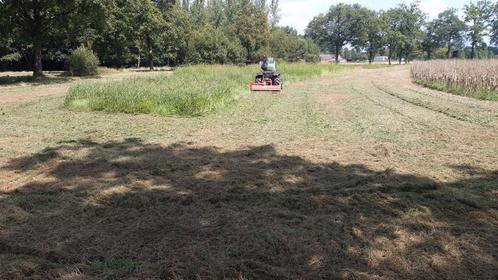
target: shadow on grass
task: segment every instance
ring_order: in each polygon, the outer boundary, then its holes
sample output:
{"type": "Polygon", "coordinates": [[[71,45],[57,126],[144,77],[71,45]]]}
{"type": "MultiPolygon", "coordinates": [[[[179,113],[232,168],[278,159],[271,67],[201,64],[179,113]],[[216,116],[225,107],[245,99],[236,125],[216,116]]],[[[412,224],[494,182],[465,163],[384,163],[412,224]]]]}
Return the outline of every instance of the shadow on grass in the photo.
{"type": "Polygon", "coordinates": [[[153,70],[147,69],[131,69],[128,71],[133,72],[144,73],[161,72],[168,72],[172,71],[173,68],[168,67],[166,68],[154,68],[153,70]]]}
{"type": "Polygon", "coordinates": [[[47,76],[39,79],[35,79],[30,75],[23,76],[0,76],[0,85],[16,85],[24,83],[35,86],[44,85],[64,83],[70,81],[72,77],[63,75],[51,76],[47,76]]]}
{"type": "Polygon", "coordinates": [[[280,154],[270,145],[254,147],[235,151],[223,151],[213,147],[198,148],[186,142],[165,146],[144,143],[137,138],[119,142],[97,143],[85,140],[67,142],[28,157],[15,158],[0,170],[4,174],[12,174],[24,181],[21,187],[0,193],[0,278],[9,279],[76,277],[155,279],[482,279],[495,279],[497,272],[498,220],[496,198],[498,171],[481,170],[468,179],[450,183],[442,183],[420,176],[397,174],[390,170],[374,171],[362,165],[318,164],[299,157],[280,154]]]}
{"type": "MultiPolygon", "coordinates": [[[[13,86],[22,84],[26,84],[32,86],[36,86],[57,84],[61,84],[73,81],[76,77],[66,73],[60,73],[58,74],[52,74],[36,79],[32,75],[16,76],[0,76],[0,86],[13,86]]],[[[88,76],[84,77],[77,77],[79,79],[84,80],[91,79],[95,79],[102,78],[99,76],[88,76]]]]}

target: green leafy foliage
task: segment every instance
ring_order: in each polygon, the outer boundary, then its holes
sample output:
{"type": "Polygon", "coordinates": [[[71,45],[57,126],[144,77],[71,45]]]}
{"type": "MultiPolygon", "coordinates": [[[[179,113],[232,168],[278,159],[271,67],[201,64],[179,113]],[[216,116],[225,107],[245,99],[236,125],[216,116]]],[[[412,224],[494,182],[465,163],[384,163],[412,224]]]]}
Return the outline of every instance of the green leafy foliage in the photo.
{"type": "Polygon", "coordinates": [[[188,62],[197,64],[201,63],[210,64],[240,63],[245,61],[245,51],[239,41],[229,37],[220,29],[208,25],[203,28],[195,31],[190,38],[188,50],[188,62]]]}
{"type": "Polygon", "coordinates": [[[418,43],[423,36],[421,29],[424,20],[424,16],[417,3],[407,5],[403,3],[394,8],[389,10],[383,14],[383,19],[387,26],[386,38],[389,60],[391,63],[391,58],[395,56],[401,65],[402,60],[408,61],[412,59],[418,46],[418,43]]]}
{"type": "Polygon", "coordinates": [[[455,9],[449,9],[439,14],[438,19],[434,22],[436,22],[436,36],[437,36],[435,41],[439,41],[439,46],[447,46],[446,58],[449,58],[453,56],[452,51],[452,47],[458,47],[464,45],[465,35],[465,31],[467,31],[467,27],[464,21],[461,20],[458,15],[458,11],[455,9]]]}
{"type": "Polygon", "coordinates": [[[70,69],[71,74],[75,76],[87,76],[96,75],[99,63],[97,56],[90,50],[85,47],[79,47],[72,53],[69,59],[69,63],[70,69]]]}
{"type": "Polygon", "coordinates": [[[148,66],[151,70],[156,65],[176,66],[191,63],[218,63],[229,64],[254,63],[266,56],[273,56],[286,61],[318,61],[320,52],[333,52],[338,59],[340,55],[348,56],[343,47],[365,53],[370,63],[378,55],[387,55],[389,60],[408,61],[415,59],[441,57],[440,48],[446,48],[446,58],[489,58],[488,43],[498,45],[498,3],[483,0],[466,4],[462,17],[457,9],[449,9],[430,22],[426,21],[427,17],[421,10],[417,1],[410,4],[400,4],[386,11],[374,11],[357,4],[334,4],[326,13],[316,16],[309,24],[304,37],[290,27],[278,26],[281,8],[284,4],[277,0],[268,1],[260,0],[119,0],[111,1],[103,0],[81,1],[44,0],[36,1],[5,0],[0,2],[0,64],[1,70],[33,70],[33,76],[40,77],[43,69],[62,70],[67,66],[70,51],[82,45],[90,49],[99,57],[101,65],[109,67],[136,67],[148,66]]]}
{"type": "Polygon", "coordinates": [[[485,0],[481,0],[476,3],[471,2],[470,4],[465,6],[465,20],[469,25],[469,39],[471,43],[471,52],[470,56],[472,59],[475,58],[475,49],[479,47],[484,41],[484,36],[488,35],[487,31],[492,15],[492,9],[491,2],[485,0]]]}
{"type": "Polygon", "coordinates": [[[310,23],[306,32],[308,36],[317,42],[323,47],[325,47],[334,52],[336,58],[336,62],[338,62],[340,52],[346,44],[354,44],[360,42],[360,35],[364,26],[362,23],[363,18],[362,12],[362,7],[358,4],[351,5],[342,3],[340,4],[331,6],[331,7],[327,14],[315,17],[310,23]]]}
{"type": "Polygon", "coordinates": [[[297,35],[297,31],[291,28],[285,28],[277,27],[272,30],[272,35],[270,44],[271,48],[271,52],[274,57],[290,62],[296,62],[302,60],[309,62],[318,62],[320,49],[310,39],[301,37],[297,35]]]}

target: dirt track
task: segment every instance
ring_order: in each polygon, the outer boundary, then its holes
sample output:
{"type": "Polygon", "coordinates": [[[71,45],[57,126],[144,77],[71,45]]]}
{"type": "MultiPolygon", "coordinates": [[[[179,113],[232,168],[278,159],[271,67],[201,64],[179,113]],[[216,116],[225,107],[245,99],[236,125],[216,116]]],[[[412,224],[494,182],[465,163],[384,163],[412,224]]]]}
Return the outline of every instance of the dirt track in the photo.
{"type": "MultiPolygon", "coordinates": [[[[108,74],[98,78],[90,78],[82,80],[82,79],[68,77],[62,78],[52,78],[56,81],[43,81],[35,83],[31,82],[25,83],[18,83],[11,85],[0,85],[0,104],[17,103],[29,102],[39,100],[40,98],[57,97],[65,96],[69,90],[70,86],[80,82],[115,80],[126,79],[134,77],[157,75],[169,75],[171,72],[138,72],[126,71],[108,74]]],[[[16,72],[11,72],[10,74],[15,73],[16,72]]]]}
{"type": "Polygon", "coordinates": [[[498,182],[498,103],[478,101],[421,88],[411,83],[407,66],[373,70],[359,69],[288,85],[283,95],[247,94],[231,110],[202,118],[180,118],[70,111],[61,106],[62,98],[51,98],[29,103],[0,105],[0,278],[20,279],[29,275],[42,278],[153,279],[496,279],[498,273],[498,182]]]}

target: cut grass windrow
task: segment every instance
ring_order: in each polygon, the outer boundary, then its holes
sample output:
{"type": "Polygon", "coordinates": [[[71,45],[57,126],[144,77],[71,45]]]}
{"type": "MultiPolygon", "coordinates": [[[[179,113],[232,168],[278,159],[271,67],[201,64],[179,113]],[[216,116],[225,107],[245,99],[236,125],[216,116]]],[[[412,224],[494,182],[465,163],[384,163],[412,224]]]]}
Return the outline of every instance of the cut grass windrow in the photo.
{"type": "Polygon", "coordinates": [[[416,100],[401,96],[401,95],[394,93],[394,92],[384,88],[373,83],[373,86],[382,92],[383,92],[391,96],[399,99],[403,101],[411,104],[415,106],[421,107],[444,115],[448,117],[453,118],[460,121],[469,122],[474,122],[473,120],[467,117],[462,116],[448,111],[448,109],[444,109],[435,107],[429,103],[424,101],[416,100]]]}

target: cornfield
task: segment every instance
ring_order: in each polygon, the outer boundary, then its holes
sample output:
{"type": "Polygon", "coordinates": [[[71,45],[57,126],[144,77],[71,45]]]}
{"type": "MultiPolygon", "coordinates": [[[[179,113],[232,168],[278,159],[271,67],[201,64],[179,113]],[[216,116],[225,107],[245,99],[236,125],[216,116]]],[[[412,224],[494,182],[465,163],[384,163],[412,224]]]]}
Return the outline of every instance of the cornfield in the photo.
{"type": "Polygon", "coordinates": [[[449,91],[453,93],[475,97],[481,99],[489,99],[494,100],[498,99],[498,60],[434,60],[436,61],[418,62],[413,62],[411,69],[411,73],[413,78],[416,82],[429,87],[449,91]]]}

